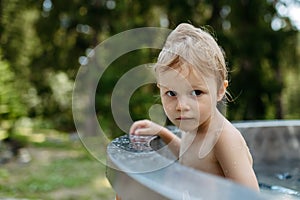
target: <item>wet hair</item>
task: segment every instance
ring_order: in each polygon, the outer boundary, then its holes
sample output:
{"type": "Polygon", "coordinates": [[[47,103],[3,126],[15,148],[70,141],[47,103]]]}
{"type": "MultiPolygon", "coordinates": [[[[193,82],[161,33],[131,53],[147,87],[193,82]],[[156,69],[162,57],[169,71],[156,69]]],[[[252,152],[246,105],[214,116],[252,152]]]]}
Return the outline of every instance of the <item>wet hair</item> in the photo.
{"type": "Polygon", "coordinates": [[[227,80],[228,73],[225,62],[224,54],[222,50],[218,45],[216,41],[213,36],[203,29],[194,27],[192,24],[182,23],[176,27],[176,29],[171,32],[166,41],[162,50],[159,55],[157,62],[155,66],[155,71],[165,71],[171,68],[180,70],[186,67],[195,71],[199,72],[205,76],[215,76],[217,83],[218,88],[223,84],[224,80],[227,80]]]}

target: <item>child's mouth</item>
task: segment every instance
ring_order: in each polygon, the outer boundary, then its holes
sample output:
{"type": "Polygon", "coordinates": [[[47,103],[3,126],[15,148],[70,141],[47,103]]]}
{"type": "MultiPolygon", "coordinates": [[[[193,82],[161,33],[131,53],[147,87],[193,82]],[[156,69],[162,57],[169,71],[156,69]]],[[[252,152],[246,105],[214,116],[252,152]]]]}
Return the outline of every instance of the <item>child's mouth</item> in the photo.
{"type": "Polygon", "coordinates": [[[183,116],[181,117],[177,117],[176,120],[191,120],[193,118],[189,117],[185,117],[183,116]]]}

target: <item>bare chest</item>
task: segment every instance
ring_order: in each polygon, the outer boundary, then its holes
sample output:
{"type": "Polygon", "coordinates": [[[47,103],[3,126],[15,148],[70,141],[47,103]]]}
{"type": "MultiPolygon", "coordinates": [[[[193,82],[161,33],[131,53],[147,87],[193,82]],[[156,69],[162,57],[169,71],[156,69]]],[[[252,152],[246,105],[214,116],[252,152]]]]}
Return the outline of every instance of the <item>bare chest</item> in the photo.
{"type": "Polygon", "coordinates": [[[200,150],[201,150],[198,145],[192,145],[188,147],[190,148],[182,149],[181,149],[179,161],[182,164],[189,167],[205,172],[221,176],[224,176],[223,170],[220,166],[218,161],[215,156],[213,148],[205,157],[199,155],[201,155],[200,150]]]}

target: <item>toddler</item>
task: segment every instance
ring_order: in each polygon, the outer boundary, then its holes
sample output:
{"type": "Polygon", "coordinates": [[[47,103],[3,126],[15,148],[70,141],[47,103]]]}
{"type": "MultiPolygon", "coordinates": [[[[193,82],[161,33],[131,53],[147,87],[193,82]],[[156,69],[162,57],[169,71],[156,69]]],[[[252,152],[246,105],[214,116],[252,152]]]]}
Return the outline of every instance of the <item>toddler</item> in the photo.
{"type": "Polygon", "coordinates": [[[166,128],[148,120],[142,120],[134,122],[130,129],[130,134],[135,135],[156,135],[162,138],[171,150],[178,158],[181,164],[212,174],[230,179],[243,185],[258,191],[259,189],[257,179],[252,166],[253,163],[251,155],[244,139],[239,131],[221,114],[217,108],[217,103],[224,98],[228,84],[227,77],[227,71],[223,52],[211,35],[205,31],[192,25],[183,23],[179,25],[169,35],[155,65],[155,73],[163,107],[166,114],[171,122],[184,132],[180,138],[175,135],[166,128]]]}

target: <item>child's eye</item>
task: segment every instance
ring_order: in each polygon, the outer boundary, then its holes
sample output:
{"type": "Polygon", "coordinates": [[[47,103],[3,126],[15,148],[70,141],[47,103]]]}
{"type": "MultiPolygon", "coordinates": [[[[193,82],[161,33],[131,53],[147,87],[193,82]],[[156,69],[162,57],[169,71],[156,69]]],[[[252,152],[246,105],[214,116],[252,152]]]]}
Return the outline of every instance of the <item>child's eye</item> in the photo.
{"type": "Polygon", "coordinates": [[[168,91],[167,90],[166,95],[171,96],[176,96],[176,92],[172,91],[168,91]]]}
{"type": "Polygon", "coordinates": [[[202,94],[202,91],[200,90],[193,90],[192,93],[193,96],[198,96],[202,94]]]}

